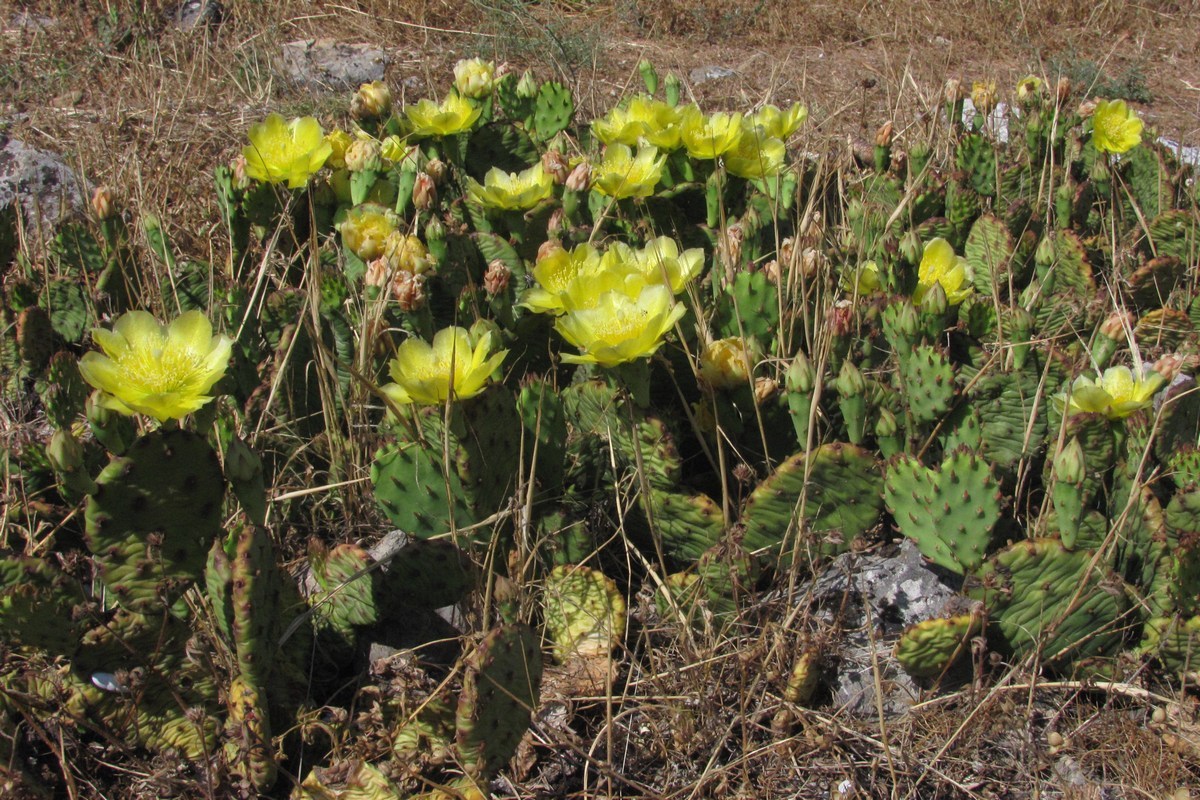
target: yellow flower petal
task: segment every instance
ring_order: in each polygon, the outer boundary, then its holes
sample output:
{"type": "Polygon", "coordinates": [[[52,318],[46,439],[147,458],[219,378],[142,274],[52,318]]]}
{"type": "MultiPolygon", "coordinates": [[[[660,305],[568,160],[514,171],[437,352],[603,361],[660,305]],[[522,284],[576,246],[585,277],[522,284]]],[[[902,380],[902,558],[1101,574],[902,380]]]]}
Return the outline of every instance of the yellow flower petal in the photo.
{"type": "Polygon", "coordinates": [[[1132,110],[1128,109],[1124,100],[1099,102],[1092,116],[1093,143],[1098,151],[1118,154],[1126,152],[1139,144],[1144,123],[1132,110]]]}
{"type": "Polygon", "coordinates": [[[474,397],[484,389],[507,355],[506,349],[492,354],[494,343],[492,333],[484,333],[473,346],[468,330],[458,327],[449,327],[436,332],[432,346],[417,338],[408,339],[398,347],[396,355],[389,364],[389,373],[395,383],[381,388],[397,403],[440,404],[449,399],[462,400],[474,397]]]}
{"type": "Polygon", "coordinates": [[[104,393],[101,399],[103,405],[123,413],[142,413],[159,420],[178,419],[200,408],[212,399],[208,394],[225,373],[232,351],[232,341],[226,336],[213,334],[210,322],[198,311],[186,312],[167,326],[160,325],[148,312],[134,310],[117,319],[111,332],[100,328],[92,333],[103,353],[89,352],[79,362],[80,371],[87,382],[104,393]]]}
{"type": "Polygon", "coordinates": [[[250,144],[243,149],[247,175],[253,179],[269,183],[286,183],[291,188],[300,188],[307,184],[309,178],[321,168],[333,152],[333,148],[316,119],[311,117],[299,118],[287,122],[278,114],[271,114],[265,121],[251,127],[249,134],[250,144]]]}

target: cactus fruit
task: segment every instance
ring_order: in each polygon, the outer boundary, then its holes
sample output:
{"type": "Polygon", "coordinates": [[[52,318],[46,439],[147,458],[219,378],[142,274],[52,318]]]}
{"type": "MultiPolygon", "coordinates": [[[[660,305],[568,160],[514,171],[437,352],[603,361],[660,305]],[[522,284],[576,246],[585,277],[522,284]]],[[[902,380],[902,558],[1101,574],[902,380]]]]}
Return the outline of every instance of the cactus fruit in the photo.
{"type": "Polygon", "coordinates": [[[613,648],[619,645],[623,637],[626,623],[626,604],[614,581],[599,571],[585,566],[559,566],[554,568],[546,579],[543,602],[546,630],[555,659],[563,664],[573,657],[607,660],[613,648]]]}
{"type": "Polygon", "coordinates": [[[542,671],[541,654],[537,636],[527,626],[509,625],[491,630],[466,660],[463,686],[456,713],[456,744],[463,766],[474,776],[491,776],[507,764],[528,727],[531,714],[538,704],[542,671]]]}
{"type": "Polygon", "coordinates": [[[982,564],[991,540],[991,532],[1000,515],[1000,492],[987,462],[967,450],[958,450],[947,455],[938,469],[928,469],[912,456],[903,455],[893,460],[887,468],[884,483],[884,496],[901,532],[916,543],[924,556],[940,566],[959,574],[976,568],[982,564]]]}
{"type": "Polygon", "coordinates": [[[1011,651],[1022,657],[1038,651],[1042,661],[1055,666],[1062,666],[1079,659],[1115,653],[1121,647],[1127,623],[1123,621],[1127,604],[1119,579],[1106,571],[1094,552],[1085,550],[1069,551],[1056,539],[1033,539],[1017,542],[995,555],[978,571],[981,584],[971,594],[985,602],[990,619],[1011,651]]]}
{"type": "Polygon", "coordinates": [[[745,527],[743,546],[752,551],[763,549],[778,555],[788,536],[789,551],[818,557],[843,552],[877,523],[882,509],[881,477],[877,462],[866,449],[845,443],[824,444],[808,453],[798,453],[783,463],[755,489],[746,503],[741,519],[745,527]]]}
{"type": "Polygon", "coordinates": [[[115,459],[95,478],[96,488],[86,504],[86,542],[98,561],[101,577],[110,593],[124,609],[148,611],[176,601],[194,580],[202,576],[211,543],[221,534],[222,507],[225,485],[217,456],[201,436],[182,430],[163,430],[143,436],[131,445],[126,455],[115,459]]]}
{"type": "Polygon", "coordinates": [[[942,618],[928,619],[908,627],[901,635],[895,647],[895,656],[907,673],[917,678],[933,678],[941,675],[963,654],[970,650],[969,640],[982,629],[982,616],[969,613],[942,618]]]}

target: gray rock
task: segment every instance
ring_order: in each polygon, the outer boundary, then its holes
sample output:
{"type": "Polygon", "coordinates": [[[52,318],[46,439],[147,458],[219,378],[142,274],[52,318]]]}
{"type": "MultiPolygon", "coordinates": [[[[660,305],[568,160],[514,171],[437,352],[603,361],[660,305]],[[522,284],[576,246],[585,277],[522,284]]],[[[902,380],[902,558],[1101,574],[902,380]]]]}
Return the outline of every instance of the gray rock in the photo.
{"type": "Polygon", "coordinates": [[[32,11],[22,10],[13,14],[11,18],[11,28],[21,32],[39,32],[48,30],[56,25],[56,21],[49,17],[32,11]]]}
{"type": "Polygon", "coordinates": [[[63,221],[82,216],[88,204],[89,188],[73,169],[54,154],[36,149],[18,140],[0,136],[0,212],[14,206],[18,209],[21,225],[31,239],[43,241],[49,238],[63,221]]]}
{"type": "Polygon", "coordinates": [[[921,687],[901,667],[892,654],[896,641],[905,628],[924,620],[955,612],[969,603],[926,563],[915,544],[905,540],[893,556],[844,554],[830,564],[816,580],[813,592],[817,616],[832,624],[837,623],[847,632],[840,644],[838,670],[833,686],[834,703],[849,714],[862,717],[877,716],[881,707],[886,716],[902,715],[920,695],[921,687]],[[877,698],[877,689],[882,689],[882,696],[877,698]]]}
{"type": "Polygon", "coordinates": [[[175,26],[182,31],[188,32],[215,26],[220,23],[224,14],[224,8],[218,0],[184,0],[172,15],[175,26]]]}
{"type": "Polygon", "coordinates": [[[693,85],[698,85],[715,80],[719,80],[735,76],[737,73],[733,70],[729,68],[713,65],[703,66],[690,70],[689,79],[693,85]]]}
{"type": "Polygon", "coordinates": [[[384,51],[369,44],[352,44],[337,42],[329,39],[295,41],[282,45],[282,59],[289,79],[298,84],[314,89],[339,91],[358,88],[360,84],[382,79],[389,60],[384,51]]]}

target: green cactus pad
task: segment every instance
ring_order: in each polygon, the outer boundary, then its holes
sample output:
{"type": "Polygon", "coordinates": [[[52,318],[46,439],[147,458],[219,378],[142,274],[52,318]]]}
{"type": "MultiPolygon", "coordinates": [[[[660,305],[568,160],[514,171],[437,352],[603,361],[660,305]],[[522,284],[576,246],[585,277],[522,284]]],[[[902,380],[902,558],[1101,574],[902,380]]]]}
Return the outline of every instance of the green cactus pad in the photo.
{"type": "Polygon", "coordinates": [[[37,648],[52,654],[69,656],[74,653],[86,625],[75,620],[77,610],[83,606],[85,597],[79,583],[44,559],[28,557],[0,558],[0,629],[6,640],[16,645],[37,648]]]}
{"type": "Polygon", "coordinates": [[[970,651],[969,639],[982,629],[982,618],[969,613],[950,617],[925,620],[909,627],[901,635],[894,652],[896,658],[909,674],[917,678],[930,678],[940,676],[963,654],[970,651]]]}
{"type": "Polygon", "coordinates": [[[174,602],[203,572],[211,543],[221,534],[224,481],[217,455],[200,436],[180,429],[149,434],[135,441],[125,456],[113,460],[96,479],[96,491],[88,500],[86,510],[86,543],[96,557],[102,578],[111,594],[124,609],[149,611],[174,602]]]}
{"type": "Polygon", "coordinates": [[[463,687],[456,714],[456,744],[463,763],[474,775],[492,775],[508,763],[529,726],[530,716],[538,704],[542,671],[542,658],[537,636],[525,625],[508,625],[491,630],[466,661],[463,687]]]}
{"type": "Polygon", "coordinates": [[[1014,240],[1006,224],[995,216],[989,214],[979,217],[972,226],[964,247],[964,257],[972,269],[973,283],[977,292],[982,296],[1002,300],[1009,295],[1010,281],[1018,277],[1014,274],[1018,265],[1014,263],[1014,240]]]}
{"type": "Polygon", "coordinates": [[[327,550],[319,541],[310,542],[309,557],[312,574],[321,589],[309,598],[310,605],[315,609],[317,619],[350,641],[354,640],[355,628],[369,626],[378,621],[378,610],[376,606],[375,571],[367,569],[375,563],[362,548],[345,542],[327,550]]]}
{"type": "Polygon", "coordinates": [[[546,630],[554,657],[562,664],[574,656],[590,659],[607,659],[613,648],[619,645],[624,635],[626,623],[626,603],[614,581],[599,571],[582,565],[576,566],[556,566],[547,577],[543,597],[543,608],[546,630]]]}
{"type": "Polygon", "coordinates": [[[1164,666],[1178,674],[1195,673],[1200,665],[1200,615],[1190,617],[1158,617],[1148,620],[1144,626],[1142,642],[1139,649],[1144,653],[1157,658],[1164,666]]]}
{"type": "Polygon", "coordinates": [[[882,481],[878,464],[868,450],[850,444],[833,443],[823,445],[807,453],[798,453],[783,463],[753,491],[740,517],[746,529],[742,544],[751,551],[765,549],[778,554],[786,535],[795,528],[792,541],[794,553],[810,553],[814,558],[846,551],[855,539],[869,531],[878,521],[882,508],[882,481]],[[798,517],[802,495],[804,499],[803,517],[798,517]]]}
{"type": "Polygon", "coordinates": [[[54,354],[49,360],[45,377],[38,385],[39,394],[51,424],[59,430],[69,429],[83,412],[89,391],[87,384],[83,381],[76,358],[70,353],[64,351],[54,354]]]}
{"type": "Polygon", "coordinates": [[[1134,270],[1125,280],[1124,295],[1129,306],[1135,309],[1151,309],[1163,307],[1180,280],[1187,275],[1184,262],[1173,256],[1166,255],[1151,259],[1134,270]]]}
{"type": "Polygon", "coordinates": [[[921,424],[931,423],[941,417],[950,407],[955,395],[954,370],[948,358],[936,348],[928,345],[921,345],[905,357],[900,359],[901,368],[899,372],[903,399],[914,420],[921,424]]]}
{"type": "Polygon", "coordinates": [[[1197,341],[1196,329],[1187,313],[1176,309],[1156,309],[1141,316],[1134,327],[1134,341],[1144,357],[1162,353],[1178,351],[1186,345],[1191,346],[1197,341]]]}
{"type": "Polygon", "coordinates": [[[713,325],[715,337],[719,333],[719,338],[752,337],[765,346],[777,341],[779,322],[778,288],[768,280],[765,272],[744,272],[737,273],[732,284],[718,296],[713,325]]]}
{"type": "Polygon", "coordinates": [[[721,541],[725,528],[721,508],[706,494],[692,494],[662,490],[652,487],[640,497],[639,506],[630,521],[636,524],[644,522],[648,534],[656,537],[661,543],[664,554],[677,562],[686,563],[694,562],[704,552],[721,541]]]}
{"type": "Polygon", "coordinates": [[[531,132],[536,139],[543,142],[548,141],[560,132],[566,129],[570,123],[575,111],[575,104],[570,90],[561,84],[554,82],[546,82],[539,87],[532,116],[533,128],[531,132]]]}
{"type": "Polygon", "coordinates": [[[901,455],[888,466],[884,483],[885,500],[901,532],[916,543],[924,556],[940,566],[959,574],[977,568],[983,561],[991,539],[991,532],[1000,515],[1000,493],[988,463],[969,451],[960,450],[949,454],[938,469],[928,469],[912,456],[901,455]]]}
{"type": "Polygon", "coordinates": [[[380,557],[384,562],[377,580],[377,601],[381,618],[401,617],[417,608],[434,609],[459,602],[476,583],[476,569],[465,552],[448,540],[424,540],[412,538],[389,558],[380,557]]]}
{"type": "Polygon", "coordinates": [[[1057,666],[1088,657],[1112,654],[1121,648],[1128,622],[1123,619],[1128,605],[1119,580],[1096,561],[1095,552],[1083,550],[1069,551],[1056,539],[1032,539],[1018,542],[991,558],[979,571],[981,586],[972,590],[972,595],[984,601],[990,618],[1013,653],[1023,657],[1038,649],[1044,662],[1057,666]]]}
{"type": "Polygon", "coordinates": [[[1153,219],[1149,224],[1149,238],[1152,248],[1148,245],[1147,250],[1154,256],[1173,256],[1186,264],[1195,262],[1198,241],[1200,243],[1200,217],[1195,212],[1183,209],[1168,210],[1153,219]]]}

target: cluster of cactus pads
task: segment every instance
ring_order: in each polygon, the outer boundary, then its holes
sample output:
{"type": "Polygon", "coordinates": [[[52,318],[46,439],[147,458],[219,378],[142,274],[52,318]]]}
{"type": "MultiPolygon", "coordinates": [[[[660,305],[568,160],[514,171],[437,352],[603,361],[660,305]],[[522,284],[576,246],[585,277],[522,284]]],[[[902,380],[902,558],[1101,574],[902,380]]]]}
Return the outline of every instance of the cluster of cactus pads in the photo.
{"type": "MultiPolygon", "coordinates": [[[[650,591],[646,613],[679,630],[718,632],[753,595],[785,576],[803,582],[832,557],[909,539],[973,610],[924,621],[903,632],[894,655],[915,678],[941,677],[978,637],[1016,662],[1064,673],[1114,674],[1129,651],[1174,673],[1194,670],[1200,635],[1200,395],[1190,374],[1200,360],[1200,222],[1193,171],[1148,142],[1116,158],[1100,149],[1063,91],[1026,97],[1004,143],[962,122],[960,98],[950,91],[943,135],[952,155],[938,164],[931,141],[893,142],[890,124],[881,131],[872,161],[831,180],[822,162],[795,158],[757,178],[727,172],[725,161],[664,145],[660,177],[635,197],[589,187],[587,170],[603,162],[593,131],[573,124],[574,101],[564,86],[505,75],[466,106],[478,121],[443,135],[419,132],[375,103],[337,163],[290,190],[227,168],[217,170],[218,203],[232,243],[224,266],[181,260],[155,219],[140,222],[162,281],[141,281],[121,215],[63,229],[46,263],[6,283],[0,391],[13,406],[43,410],[51,432],[8,453],[8,472],[24,496],[0,562],[0,632],[29,658],[3,666],[0,711],[9,718],[58,710],[84,731],[102,729],[131,746],[220,763],[229,784],[266,793],[300,762],[310,767],[320,704],[345,704],[344,687],[357,684],[373,710],[371,748],[329,738],[308,775],[295,775],[294,798],[483,797],[530,727],[546,657],[591,676],[593,693],[618,679],[634,592],[650,591]],[[662,346],[614,367],[589,363],[557,334],[558,322],[523,303],[539,262],[560,249],[637,247],[654,235],[703,252],[704,268],[677,301],[688,306],[662,346]],[[76,363],[95,320],[138,305],[172,314],[198,308],[236,340],[221,396],[183,427],[142,425],[90,396],[76,363]],[[485,324],[508,354],[488,387],[441,404],[400,404],[380,390],[398,340],[474,322],[485,324]],[[272,482],[299,473],[334,487],[369,483],[374,515],[403,531],[407,544],[383,555],[352,542],[332,524],[314,529],[297,575],[283,567],[299,529],[322,517],[314,492],[269,502],[272,482]],[[363,680],[366,649],[403,629],[421,646],[438,637],[411,622],[446,606],[461,630],[461,650],[385,686],[363,680]],[[557,177],[531,207],[492,208],[469,191],[494,167],[516,173],[542,164],[557,177]],[[1099,379],[1110,368],[1156,398],[1099,379]]],[[[803,648],[783,694],[796,703],[812,697],[819,679],[819,653],[803,648]]],[[[681,114],[678,81],[668,80],[661,115],[681,114]]],[[[742,121],[742,136],[766,136],[767,115],[742,121]]],[[[659,77],[642,70],[651,96],[659,77]]]]}

